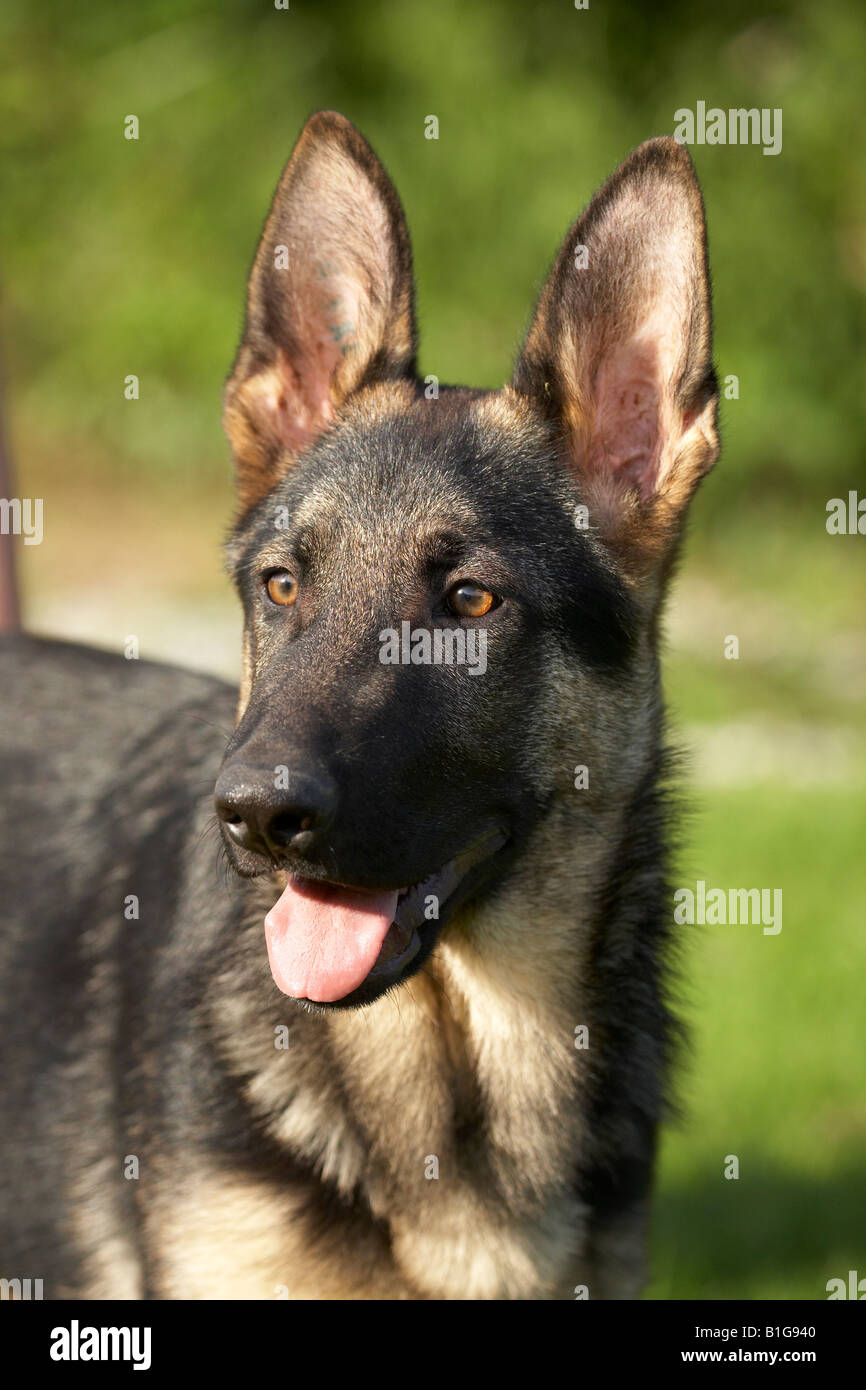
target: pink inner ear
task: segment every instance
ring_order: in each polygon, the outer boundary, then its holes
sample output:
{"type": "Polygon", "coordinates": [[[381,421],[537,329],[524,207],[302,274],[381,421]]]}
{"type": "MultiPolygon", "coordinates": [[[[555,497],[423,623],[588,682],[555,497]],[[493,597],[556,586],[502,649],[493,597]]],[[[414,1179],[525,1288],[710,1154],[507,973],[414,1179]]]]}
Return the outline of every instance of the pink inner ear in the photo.
{"type": "Polygon", "coordinates": [[[293,454],[301,453],[333,419],[333,409],[329,394],[330,374],[326,365],[319,360],[293,363],[282,354],[278,366],[266,374],[260,405],[270,419],[272,432],[286,450],[293,454]]]}
{"type": "Polygon", "coordinates": [[[669,381],[665,379],[660,342],[657,337],[645,336],[616,349],[603,360],[596,375],[594,390],[595,405],[590,462],[594,469],[612,476],[622,487],[637,487],[644,498],[651,496],[657,485],[662,454],[670,426],[669,381]]]}
{"type": "Polygon", "coordinates": [[[316,262],[314,278],[297,289],[296,315],[306,328],[301,350],[291,356],[281,352],[277,369],[269,375],[268,388],[263,403],[270,414],[275,432],[288,452],[297,454],[307,447],[334,420],[334,408],[331,389],[340,364],[355,344],[359,311],[350,284],[334,270],[333,263],[316,262]]]}

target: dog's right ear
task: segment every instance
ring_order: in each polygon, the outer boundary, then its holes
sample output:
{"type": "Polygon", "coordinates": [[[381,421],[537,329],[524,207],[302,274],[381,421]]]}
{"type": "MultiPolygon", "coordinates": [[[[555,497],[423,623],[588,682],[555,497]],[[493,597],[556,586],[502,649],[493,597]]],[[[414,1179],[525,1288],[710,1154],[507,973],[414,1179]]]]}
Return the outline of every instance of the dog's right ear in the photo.
{"type": "Polygon", "coordinates": [[[248,506],[267,494],[294,459],[330,424],[343,401],[361,386],[414,375],[415,335],[410,244],[401,205],[386,172],[368,144],[352,124],[337,112],[318,112],[307,121],[279,183],[250,276],[244,337],[224,397],[224,423],[236,460],[241,506],[248,506]]]}

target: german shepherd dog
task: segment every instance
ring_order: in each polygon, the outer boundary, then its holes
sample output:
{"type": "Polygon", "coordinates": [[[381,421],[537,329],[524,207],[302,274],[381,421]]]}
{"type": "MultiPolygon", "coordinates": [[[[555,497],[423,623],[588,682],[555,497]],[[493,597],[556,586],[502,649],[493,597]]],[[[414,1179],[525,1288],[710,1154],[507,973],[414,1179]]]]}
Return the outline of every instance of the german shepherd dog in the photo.
{"type": "Polygon", "coordinates": [[[668,773],[658,655],[660,611],[690,497],[719,452],[703,204],[688,153],[671,138],[649,140],[618,168],[568,234],[545,285],[509,386],[489,392],[418,379],[410,247],[401,205],[378,158],[346,118],[326,111],[310,118],[281,177],[250,277],[245,330],[224,400],[241,501],[227,551],[246,615],[241,693],[211,679],[65,644],[9,636],[4,646],[3,1015],[0,1275],[43,1279],[46,1298],[545,1299],[636,1297],[644,1284],[647,1205],[675,1028],[669,1010],[668,773]]]}

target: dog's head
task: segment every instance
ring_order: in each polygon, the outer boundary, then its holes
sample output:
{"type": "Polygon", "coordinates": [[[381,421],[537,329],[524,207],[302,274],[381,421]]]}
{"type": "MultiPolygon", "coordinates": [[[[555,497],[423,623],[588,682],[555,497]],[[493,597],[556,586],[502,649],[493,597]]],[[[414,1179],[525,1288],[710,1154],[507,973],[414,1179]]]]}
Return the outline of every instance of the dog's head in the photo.
{"type": "Polygon", "coordinates": [[[216,802],[232,864],[243,875],[282,872],[287,886],[266,920],[274,979],[287,994],[323,1005],[367,1003],[418,969],[461,903],[492,891],[557,799],[575,795],[575,764],[610,797],[624,743],[645,735],[657,613],[689,498],[718,453],[703,209],[690,158],[671,138],[647,142],[616,171],[569,233],[545,286],[511,383],[496,393],[450,388],[416,377],[411,253],[402,209],[382,166],[356,129],[337,113],[317,113],[307,124],[280,181],[251,274],[244,336],[226,392],[225,421],[237,463],[241,510],[228,551],[247,619],[240,715],[217,785],[216,802]]]}

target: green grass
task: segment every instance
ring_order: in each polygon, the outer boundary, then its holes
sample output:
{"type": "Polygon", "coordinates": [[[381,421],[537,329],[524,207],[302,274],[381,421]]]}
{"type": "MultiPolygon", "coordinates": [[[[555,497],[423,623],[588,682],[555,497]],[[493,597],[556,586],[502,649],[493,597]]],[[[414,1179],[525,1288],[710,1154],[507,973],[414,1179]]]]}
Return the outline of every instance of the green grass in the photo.
{"type": "Polygon", "coordinates": [[[866,1274],[866,1097],[863,1086],[866,1022],[863,995],[866,961],[863,903],[866,898],[866,798],[846,792],[790,792],[780,785],[707,793],[691,834],[678,883],[685,886],[703,877],[709,886],[782,888],[784,909],[782,932],[765,937],[760,926],[684,926],[681,996],[692,1039],[680,1088],[685,1118],[665,1135],[654,1218],[652,1298],[824,1298],[826,1280],[855,1268],[866,1274]],[[723,1172],[727,1154],[739,1157],[740,1178],[726,1181],[723,1172]]]}

